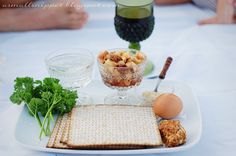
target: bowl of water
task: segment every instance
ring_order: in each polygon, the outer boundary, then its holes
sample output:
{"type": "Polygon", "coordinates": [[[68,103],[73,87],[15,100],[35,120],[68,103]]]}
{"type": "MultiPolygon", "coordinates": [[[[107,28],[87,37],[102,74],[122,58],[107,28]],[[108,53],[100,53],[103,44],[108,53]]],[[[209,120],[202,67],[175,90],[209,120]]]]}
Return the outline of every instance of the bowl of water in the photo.
{"type": "MultiPolygon", "coordinates": [[[[63,87],[69,89],[73,90],[77,90],[86,86],[91,82],[92,78],[93,71],[94,65],[94,57],[92,52],[88,50],[79,48],[72,48],[70,49],[64,49],[58,50],[47,55],[45,61],[48,72],[51,77],[59,79],[63,87]]],[[[81,100],[83,99],[82,94],[78,95],[80,100],[79,103],[84,103],[91,102],[91,100],[86,101],[82,102],[81,100]]]]}

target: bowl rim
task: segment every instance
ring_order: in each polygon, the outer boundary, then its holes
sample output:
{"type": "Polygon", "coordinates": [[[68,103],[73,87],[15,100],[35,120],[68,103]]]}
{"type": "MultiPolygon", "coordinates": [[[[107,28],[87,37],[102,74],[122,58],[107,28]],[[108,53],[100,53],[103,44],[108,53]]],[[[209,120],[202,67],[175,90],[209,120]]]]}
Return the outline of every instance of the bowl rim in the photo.
{"type": "Polygon", "coordinates": [[[53,65],[50,63],[53,58],[60,56],[74,55],[83,54],[90,55],[90,59],[91,58],[85,65],[82,66],[87,66],[92,65],[96,62],[94,60],[95,56],[94,58],[94,53],[90,50],[83,48],[76,48],[72,47],[74,48],[63,48],[52,51],[48,53],[45,57],[44,61],[46,65],[46,66],[57,67],[61,67],[57,65],[53,65]],[[74,51],[76,52],[66,52],[70,50],[78,50],[78,52],[74,51]],[[86,53],[83,53],[79,51],[86,51],[86,53]]]}

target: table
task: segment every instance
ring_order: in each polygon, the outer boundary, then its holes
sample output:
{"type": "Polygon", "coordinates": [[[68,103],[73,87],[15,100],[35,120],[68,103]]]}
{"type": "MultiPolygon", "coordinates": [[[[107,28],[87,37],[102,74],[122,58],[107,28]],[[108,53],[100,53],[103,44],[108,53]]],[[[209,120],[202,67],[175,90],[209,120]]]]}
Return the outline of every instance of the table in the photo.
{"type": "MultiPolygon", "coordinates": [[[[156,75],[168,55],[174,57],[174,62],[168,74],[167,79],[184,82],[191,86],[196,93],[200,104],[203,121],[203,133],[200,142],[192,148],[186,151],[164,155],[176,156],[193,155],[213,155],[217,156],[226,155],[236,155],[236,137],[236,72],[235,68],[236,64],[236,25],[217,25],[199,26],[195,24],[200,19],[212,16],[214,13],[210,11],[200,9],[190,4],[183,5],[160,7],[155,7],[155,12],[156,22],[155,29],[151,37],[147,40],[141,43],[143,51],[155,62],[155,69],[152,75],[156,75]]],[[[13,89],[13,80],[18,76],[31,76],[35,78],[42,78],[48,75],[44,62],[45,56],[50,52],[57,49],[72,47],[78,47],[87,48],[93,51],[95,55],[101,50],[119,47],[127,47],[127,43],[118,38],[115,32],[113,24],[114,10],[112,1],[108,0],[101,1],[95,0],[82,0],[86,4],[91,6],[86,8],[90,15],[90,19],[84,29],[80,30],[58,30],[6,33],[0,33],[0,52],[2,56],[0,68],[0,140],[0,155],[30,155],[43,156],[60,155],[58,154],[42,153],[28,150],[23,148],[16,143],[14,139],[14,127],[22,107],[10,104],[8,98],[13,89]],[[101,7],[94,7],[99,5],[101,7]]],[[[97,67],[94,73],[94,79],[100,79],[97,67]]]]}

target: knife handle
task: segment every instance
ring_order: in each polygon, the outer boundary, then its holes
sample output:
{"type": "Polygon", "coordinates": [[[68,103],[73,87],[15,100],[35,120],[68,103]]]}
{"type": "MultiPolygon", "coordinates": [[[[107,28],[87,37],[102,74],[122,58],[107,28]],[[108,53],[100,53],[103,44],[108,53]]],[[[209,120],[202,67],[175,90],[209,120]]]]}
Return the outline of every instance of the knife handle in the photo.
{"type": "Polygon", "coordinates": [[[173,58],[172,57],[168,57],[162,70],[159,76],[160,79],[165,79],[166,74],[173,60],[173,58]]]}

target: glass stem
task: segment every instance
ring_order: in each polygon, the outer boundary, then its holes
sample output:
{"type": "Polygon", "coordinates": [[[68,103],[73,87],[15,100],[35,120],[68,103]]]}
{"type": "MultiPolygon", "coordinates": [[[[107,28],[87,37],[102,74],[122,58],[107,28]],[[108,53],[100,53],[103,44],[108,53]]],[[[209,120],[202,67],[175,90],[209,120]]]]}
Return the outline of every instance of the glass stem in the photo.
{"type": "Polygon", "coordinates": [[[118,90],[117,94],[119,97],[119,99],[124,99],[125,98],[127,93],[126,94],[126,90],[118,90]]]}
{"type": "Polygon", "coordinates": [[[131,49],[140,50],[141,48],[141,46],[139,42],[130,42],[129,47],[131,49]]]}

